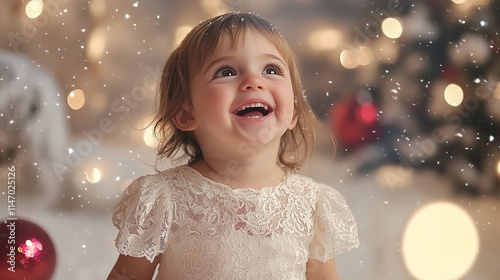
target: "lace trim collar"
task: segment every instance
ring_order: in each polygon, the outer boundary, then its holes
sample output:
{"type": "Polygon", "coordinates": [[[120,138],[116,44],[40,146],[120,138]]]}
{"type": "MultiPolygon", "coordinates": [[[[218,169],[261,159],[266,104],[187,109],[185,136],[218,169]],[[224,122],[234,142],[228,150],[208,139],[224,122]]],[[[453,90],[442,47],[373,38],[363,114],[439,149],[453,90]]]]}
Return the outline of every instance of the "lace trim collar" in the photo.
{"type": "Polygon", "coordinates": [[[294,177],[298,176],[298,174],[287,172],[285,174],[280,182],[274,186],[267,186],[260,189],[250,188],[252,187],[238,188],[232,188],[227,185],[213,180],[204,176],[199,172],[193,168],[186,164],[186,165],[179,166],[175,169],[182,172],[181,173],[193,175],[196,179],[202,182],[206,182],[210,186],[216,187],[220,189],[235,193],[241,193],[258,194],[262,193],[275,191],[290,185],[290,181],[294,177]]]}

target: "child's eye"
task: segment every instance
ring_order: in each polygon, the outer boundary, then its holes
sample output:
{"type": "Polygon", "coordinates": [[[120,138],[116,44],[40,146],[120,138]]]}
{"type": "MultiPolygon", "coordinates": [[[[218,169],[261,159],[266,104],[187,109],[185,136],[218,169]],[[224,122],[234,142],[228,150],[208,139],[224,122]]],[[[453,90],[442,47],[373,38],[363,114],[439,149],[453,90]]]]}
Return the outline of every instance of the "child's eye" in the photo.
{"type": "Polygon", "coordinates": [[[284,75],[284,71],[285,71],[282,66],[276,63],[269,63],[264,69],[263,74],[270,75],[284,75]]]}
{"type": "Polygon", "coordinates": [[[228,66],[221,66],[215,71],[214,78],[224,77],[235,76],[236,76],[236,71],[230,67],[228,66]]]}

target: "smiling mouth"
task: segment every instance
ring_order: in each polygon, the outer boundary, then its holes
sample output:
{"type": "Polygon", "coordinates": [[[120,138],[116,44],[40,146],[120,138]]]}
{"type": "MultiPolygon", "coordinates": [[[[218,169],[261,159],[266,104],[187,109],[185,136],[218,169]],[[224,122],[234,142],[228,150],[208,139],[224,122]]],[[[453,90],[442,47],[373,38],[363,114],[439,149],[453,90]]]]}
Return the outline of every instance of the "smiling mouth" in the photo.
{"type": "Polygon", "coordinates": [[[251,103],[243,106],[238,109],[235,113],[238,117],[239,116],[247,118],[261,118],[267,116],[271,111],[271,110],[268,105],[261,103],[251,103]]]}

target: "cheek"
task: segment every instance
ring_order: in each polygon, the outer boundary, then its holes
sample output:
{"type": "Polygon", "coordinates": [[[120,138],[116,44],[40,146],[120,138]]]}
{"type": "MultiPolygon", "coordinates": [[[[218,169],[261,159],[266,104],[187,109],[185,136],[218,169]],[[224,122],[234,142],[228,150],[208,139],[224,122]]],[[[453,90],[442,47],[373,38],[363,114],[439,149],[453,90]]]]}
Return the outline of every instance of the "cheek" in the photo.
{"type": "Polygon", "coordinates": [[[281,94],[281,100],[283,111],[282,109],[285,118],[291,120],[293,117],[295,113],[295,98],[293,92],[290,85],[290,87],[286,87],[283,91],[283,94],[281,94]]]}
{"type": "Polygon", "coordinates": [[[214,117],[220,113],[223,113],[227,111],[228,103],[228,96],[223,88],[213,87],[208,87],[202,92],[197,92],[198,95],[192,97],[192,101],[194,109],[196,115],[203,116],[203,118],[210,118],[214,117]]]}
{"type": "Polygon", "coordinates": [[[227,90],[226,92],[224,88],[212,88],[211,90],[207,91],[207,93],[204,99],[204,103],[201,105],[208,106],[209,106],[214,109],[214,113],[219,112],[226,111],[229,103],[229,98],[230,100],[227,90]]]}

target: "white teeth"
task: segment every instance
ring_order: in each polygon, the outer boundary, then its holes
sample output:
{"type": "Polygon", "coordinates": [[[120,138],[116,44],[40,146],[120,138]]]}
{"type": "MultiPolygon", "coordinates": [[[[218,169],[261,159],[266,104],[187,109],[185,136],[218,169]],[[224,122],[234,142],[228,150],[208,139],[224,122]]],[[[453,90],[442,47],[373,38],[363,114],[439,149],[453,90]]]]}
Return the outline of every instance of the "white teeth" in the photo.
{"type": "Polygon", "coordinates": [[[247,104],[241,107],[240,110],[244,110],[248,108],[261,107],[265,109],[265,110],[269,110],[268,106],[265,104],[259,102],[257,103],[253,103],[247,104]]]}

